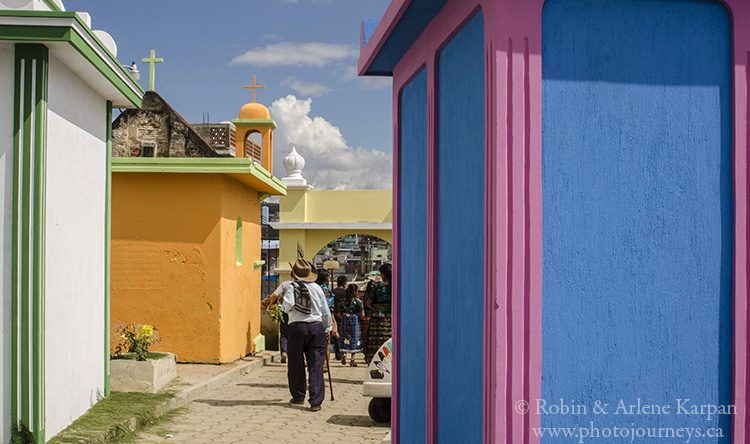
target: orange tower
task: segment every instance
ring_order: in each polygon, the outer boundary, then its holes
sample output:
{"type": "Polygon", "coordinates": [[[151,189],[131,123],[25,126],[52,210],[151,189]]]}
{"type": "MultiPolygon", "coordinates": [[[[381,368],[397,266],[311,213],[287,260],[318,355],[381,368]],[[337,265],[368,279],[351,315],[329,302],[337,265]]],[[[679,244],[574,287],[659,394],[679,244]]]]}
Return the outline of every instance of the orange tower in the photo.
{"type": "Polygon", "coordinates": [[[273,159],[273,131],[277,126],[275,122],[270,116],[270,111],[264,105],[255,102],[255,90],[259,88],[265,88],[265,86],[260,86],[255,84],[255,76],[253,76],[253,82],[252,86],[243,86],[243,88],[251,88],[253,91],[252,102],[244,105],[239,112],[239,118],[231,121],[236,127],[236,138],[237,142],[236,151],[236,157],[240,158],[245,157],[251,158],[260,163],[263,168],[268,171],[272,171],[273,159]],[[255,133],[261,134],[261,142],[260,146],[251,136],[255,133]]]}

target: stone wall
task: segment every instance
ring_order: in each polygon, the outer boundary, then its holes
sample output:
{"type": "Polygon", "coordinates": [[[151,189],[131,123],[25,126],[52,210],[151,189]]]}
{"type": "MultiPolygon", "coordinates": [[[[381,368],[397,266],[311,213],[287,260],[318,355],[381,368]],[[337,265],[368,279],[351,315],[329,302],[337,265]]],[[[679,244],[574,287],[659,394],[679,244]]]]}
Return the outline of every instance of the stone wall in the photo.
{"type": "Polygon", "coordinates": [[[149,90],[144,96],[141,110],[125,110],[113,123],[113,157],[225,157],[216,152],[169,104],[155,92],[149,90]],[[153,155],[148,151],[153,150],[153,155]]]}

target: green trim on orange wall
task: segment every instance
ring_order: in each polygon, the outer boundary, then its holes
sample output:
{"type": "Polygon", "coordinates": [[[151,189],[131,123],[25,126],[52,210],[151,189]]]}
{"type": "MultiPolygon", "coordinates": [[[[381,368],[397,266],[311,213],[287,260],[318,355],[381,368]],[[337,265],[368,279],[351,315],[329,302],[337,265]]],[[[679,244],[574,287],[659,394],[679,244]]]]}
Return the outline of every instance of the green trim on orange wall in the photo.
{"type": "Polygon", "coordinates": [[[260,180],[268,187],[268,191],[278,195],[286,195],[286,185],[256,162],[246,158],[154,158],[132,157],[113,157],[112,162],[112,172],[140,172],[163,173],[211,173],[235,175],[249,174],[260,180]]]}
{"type": "Polygon", "coordinates": [[[266,126],[270,126],[272,130],[277,128],[276,122],[272,119],[233,119],[231,122],[237,126],[243,125],[248,126],[255,125],[266,126]]]}
{"type": "Polygon", "coordinates": [[[15,47],[14,148],[14,213],[12,246],[13,250],[12,270],[14,331],[13,336],[13,412],[14,428],[20,422],[32,433],[36,442],[45,442],[45,267],[46,179],[46,139],[48,71],[48,49],[44,45],[19,43],[15,47]]]}
{"type": "Polygon", "coordinates": [[[265,265],[265,260],[260,260],[258,261],[254,261],[253,264],[253,269],[256,270],[262,269],[263,265],[265,265]]]}
{"type": "Polygon", "coordinates": [[[105,191],[105,231],[104,248],[105,252],[104,289],[104,392],[105,396],[109,396],[111,391],[110,386],[111,371],[110,366],[110,301],[111,255],[111,164],[112,142],[112,101],[106,101],[106,168],[105,191]]]}
{"type": "Polygon", "coordinates": [[[243,228],[242,221],[241,217],[238,217],[236,224],[235,248],[236,258],[236,265],[241,266],[243,263],[243,228]]]}
{"type": "Polygon", "coordinates": [[[13,40],[43,42],[68,42],[121,93],[125,96],[130,103],[136,107],[140,107],[143,94],[143,89],[122,66],[122,65],[75,12],[23,11],[0,11],[0,17],[33,17],[41,19],[38,25],[18,24],[20,25],[8,24],[0,25],[0,40],[13,40]],[[58,24],[45,25],[44,19],[59,19],[61,18],[68,19],[70,23],[62,26],[58,24]],[[76,22],[92,42],[81,36],[74,26],[76,22]],[[103,58],[94,48],[94,44],[107,55],[108,61],[103,58]],[[129,78],[130,82],[123,80],[123,76],[129,78]]]}

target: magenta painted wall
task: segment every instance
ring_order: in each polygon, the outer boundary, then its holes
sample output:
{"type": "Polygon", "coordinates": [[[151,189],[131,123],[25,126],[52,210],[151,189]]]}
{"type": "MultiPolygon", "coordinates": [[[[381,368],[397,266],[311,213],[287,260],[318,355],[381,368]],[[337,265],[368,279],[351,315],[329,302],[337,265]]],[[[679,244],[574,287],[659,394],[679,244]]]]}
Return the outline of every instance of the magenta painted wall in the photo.
{"type": "MultiPolygon", "coordinates": [[[[437,354],[435,337],[436,297],[435,263],[437,182],[433,179],[435,170],[436,54],[458,28],[480,8],[484,12],[486,96],[486,192],[485,237],[487,246],[485,270],[484,443],[529,443],[540,442],[529,431],[540,424],[537,415],[518,415],[513,410],[517,400],[541,398],[541,306],[542,260],[541,125],[542,71],[541,48],[543,0],[450,0],[423,31],[393,69],[394,101],[394,158],[398,159],[398,95],[402,87],[423,67],[427,68],[428,98],[428,235],[426,280],[427,362],[437,354]]],[[[750,128],[748,121],[748,85],[750,81],[750,1],[725,0],[732,19],[733,87],[733,174],[735,224],[734,236],[733,345],[733,402],[738,409],[732,423],[732,443],[749,443],[747,399],[748,359],[748,294],[747,271],[748,208],[747,151],[750,128]]],[[[394,0],[362,51],[359,61],[359,74],[365,74],[413,0],[394,0]]],[[[428,372],[426,384],[426,443],[436,443],[435,372],[428,372]]],[[[394,214],[394,257],[398,257],[398,217],[394,214]]],[[[398,442],[399,423],[393,420],[394,442],[398,442]]],[[[394,207],[399,205],[398,181],[394,190],[394,207]]],[[[394,301],[394,325],[398,324],[398,304],[394,301]]],[[[394,331],[394,346],[398,357],[398,331],[394,331]]],[[[398,410],[398,399],[394,397],[393,406],[398,410]]]]}

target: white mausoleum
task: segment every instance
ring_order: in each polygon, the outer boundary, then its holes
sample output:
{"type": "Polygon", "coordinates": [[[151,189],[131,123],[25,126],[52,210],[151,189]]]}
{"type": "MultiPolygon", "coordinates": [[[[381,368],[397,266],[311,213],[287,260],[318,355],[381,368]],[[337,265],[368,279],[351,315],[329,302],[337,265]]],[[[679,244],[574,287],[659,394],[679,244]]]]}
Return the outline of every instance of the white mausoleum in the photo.
{"type": "Polygon", "coordinates": [[[0,328],[1,380],[0,444],[9,443],[13,429],[27,429],[39,443],[48,441],[109,392],[109,231],[111,118],[112,108],[139,108],[143,91],[116,58],[115,41],[104,31],[92,31],[89,14],[65,11],[61,0],[0,0],[0,195],[2,252],[0,256],[0,284],[2,304],[0,328]]]}

